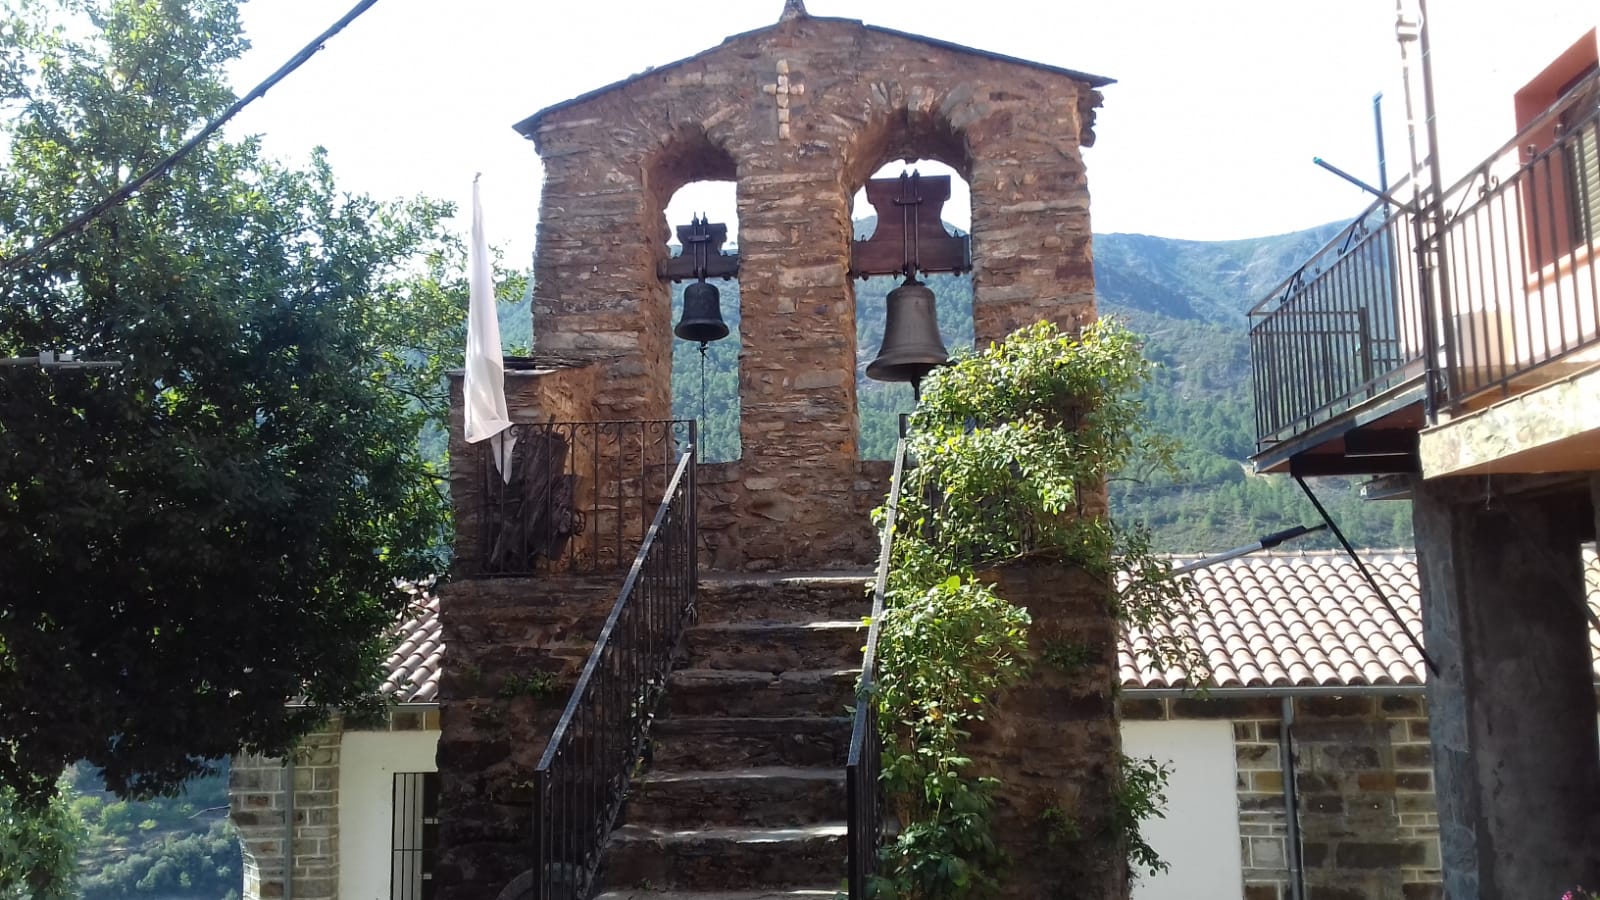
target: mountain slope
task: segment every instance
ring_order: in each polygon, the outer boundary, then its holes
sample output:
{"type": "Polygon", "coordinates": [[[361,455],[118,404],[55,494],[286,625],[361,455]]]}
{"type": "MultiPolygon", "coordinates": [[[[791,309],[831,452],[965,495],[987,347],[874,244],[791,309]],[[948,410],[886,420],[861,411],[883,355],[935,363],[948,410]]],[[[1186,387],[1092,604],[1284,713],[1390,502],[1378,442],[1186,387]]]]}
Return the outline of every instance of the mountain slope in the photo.
{"type": "MultiPolygon", "coordinates": [[[[1146,338],[1146,355],[1160,366],[1143,397],[1153,427],[1179,442],[1176,475],[1132,473],[1110,484],[1113,515],[1124,521],[1142,523],[1152,530],[1158,548],[1171,551],[1215,551],[1246,544],[1268,533],[1294,525],[1319,523],[1315,511],[1292,480],[1249,475],[1246,460],[1255,447],[1246,311],[1340,230],[1342,222],[1260,239],[1215,242],[1182,241],[1142,235],[1096,235],[1096,284],[1102,315],[1119,315],[1146,338]]],[[[1409,502],[1362,502],[1351,480],[1322,478],[1313,486],[1341,528],[1360,546],[1408,546],[1411,542],[1409,502]]],[[[1324,532],[1296,546],[1333,547],[1334,539],[1324,532]]]]}

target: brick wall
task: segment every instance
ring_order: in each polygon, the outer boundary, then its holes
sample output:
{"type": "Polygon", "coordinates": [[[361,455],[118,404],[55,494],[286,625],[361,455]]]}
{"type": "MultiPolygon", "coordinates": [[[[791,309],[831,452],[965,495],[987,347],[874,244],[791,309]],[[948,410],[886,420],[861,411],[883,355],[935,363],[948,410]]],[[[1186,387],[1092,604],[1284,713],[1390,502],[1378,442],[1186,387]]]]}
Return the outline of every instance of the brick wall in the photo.
{"type": "MultiPolygon", "coordinates": [[[[1420,696],[1326,696],[1294,699],[1294,755],[1303,872],[1307,900],[1442,900],[1438,830],[1425,704],[1420,696]]],[[[1239,697],[1142,699],[1135,693],[1122,702],[1125,719],[1222,718],[1233,721],[1242,866],[1246,900],[1289,900],[1291,878],[1281,739],[1283,731],[1282,700],[1239,697]]]]}
{"type": "MultiPolygon", "coordinates": [[[[292,894],[295,900],[335,900],[339,892],[339,770],[342,762],[340,746],[346,724],[337,718],[303,739],[292,755],[293,824],[292,829],[292,894]]],[[[233,758],[229,783],[230,817],[239,831],[243,853],[243,900],[275,900],[285,897],[285,846],[288,836],[284,822],[291,806],[288,789],[290,769],[281,758],[246,753],[233,758]]],[[[437,730],[441,721],[437,710],[401,707],[392,710],[386,721],[374,727],[398,731],[437,730]]],[[[360,823],[360,827],[383,827],[388,823],[360,823]]],[[[350,726],[350,730],[365,730],[372,726],[350,726]]]]}
{"type": "Polygon", "coordinates": [[[285,846],[291,839],[285,820],[289,812],[291,789],[293,814],[290,875],[296,900],[333,900],[338,894],[338,786],[339,748],[342,726],[336,721],[303,738],[292,757],[292,770],[282,759],[246,754],[235,758],[230,775],[230,815],[240,834],[243,850],[244,900],[269,900],[285,897],[285,846]]]}

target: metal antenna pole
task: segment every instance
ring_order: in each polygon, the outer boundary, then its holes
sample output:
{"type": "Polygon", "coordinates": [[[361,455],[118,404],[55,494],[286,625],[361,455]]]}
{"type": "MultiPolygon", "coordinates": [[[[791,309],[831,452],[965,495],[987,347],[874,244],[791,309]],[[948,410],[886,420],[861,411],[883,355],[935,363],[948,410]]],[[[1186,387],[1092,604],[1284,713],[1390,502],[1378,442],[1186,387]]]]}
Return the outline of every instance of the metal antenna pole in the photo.
{"type": "Polygon", "coordinates": [[[1379,178],[1379,186],[1382,192],[1387,193],[1389,189],[1382,110],[1382,102],[1383,96],[1381,92],[1374,95],[1373,100],[1373,108],[1377,155],[1377,162],[1379,178]]]}
{"type": "Polygon", "coordinates": [[[1417,287],[1424,354],[1425,390],[1423,400],[1425,418],[1430,425],[1437,423],[1437,404],[1441,381],[1437,353],[1434,265],[1429,247],[1440,235],[1430,235],[1424,224],[1426,218],[1436,222],[1438,217],[1427,217],[1425,210],[1442,211],[1441,186],[1438,182],[1438,149],[1434,141],[1436,134],[1432,119],[1431,68],[1429,64],[1425,5],[1420,7],[1416,20],[1408,19],[1405,10],[1405,0],[1396,0],[1396,34],[1401,56],[1413,196],[1410,213],[1418,279],[1417,287]],[[1417,116],[1411,81],[1411,61],[1406,45],[1415,40],[1421,44],[1428,135],[1430,139],[1428,159],[1434,182],[1429,186],[1430,202],[1425,208],[1421,184],[1423,161],[1418,149],[1417,116]]]}

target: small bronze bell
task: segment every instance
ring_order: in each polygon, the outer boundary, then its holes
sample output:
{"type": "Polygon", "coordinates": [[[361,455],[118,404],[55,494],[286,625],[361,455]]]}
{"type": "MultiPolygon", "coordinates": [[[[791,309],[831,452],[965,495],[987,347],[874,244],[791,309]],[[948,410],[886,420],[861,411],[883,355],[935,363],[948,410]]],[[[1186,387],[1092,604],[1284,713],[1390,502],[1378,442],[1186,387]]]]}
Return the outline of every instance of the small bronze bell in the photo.
{"type": "Polygon", "coordinates": [[[689,285],[685,291],[681,317],[673,332],[679,338],[687,341],[704,343],[719,340],[728,336],[729,329],[722,317],[719,300],[720,296],[718,289],[702,280],[689,285]]]}
{"type": "Polygon", "coordinates": [[[884,335],[878,354],[866,367],[867,376],[875,380],[889,382],[911,382],[916,386],[931,369],[948,362],[948,355],[938,328],[934,292],[910,276],[904,283],[889,293],[886,302],[886,319],[884,335]]]}

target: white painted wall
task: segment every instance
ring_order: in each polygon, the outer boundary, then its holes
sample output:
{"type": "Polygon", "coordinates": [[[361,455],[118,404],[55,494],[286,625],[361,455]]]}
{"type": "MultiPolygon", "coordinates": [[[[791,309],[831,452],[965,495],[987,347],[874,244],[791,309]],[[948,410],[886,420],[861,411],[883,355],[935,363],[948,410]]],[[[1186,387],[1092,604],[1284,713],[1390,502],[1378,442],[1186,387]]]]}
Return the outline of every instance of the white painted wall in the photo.
{"type": "Polygon", "coordinates": [[[439,731],[409,731],[405,732],[346,732],[342,738],[339,794],[340,850],[339,897],[343,900],[389,900],[394,773],[405,772],[436,772],[435,754],[439,731]]]}
{"type": "Polygon", "coordinates": [[[1132,757],[1154,757],[1172,770],[1166,790],[1167,802],[1165,818],[1146,821],[1141,827],[1147,841],[1171,867],[1167,872],[1155,876],[1141,875],[1132,887],[1132,900],[1237,900],[1243,893],[1236,785],[1236,767],[1232,725],[1230,721],[1163,721],[1122,723],[1123,752],[1132,757]]]}

